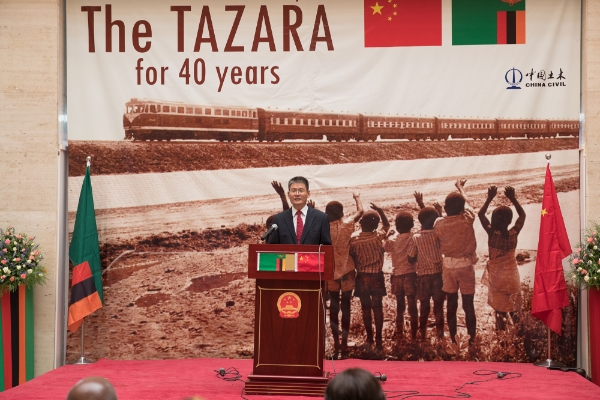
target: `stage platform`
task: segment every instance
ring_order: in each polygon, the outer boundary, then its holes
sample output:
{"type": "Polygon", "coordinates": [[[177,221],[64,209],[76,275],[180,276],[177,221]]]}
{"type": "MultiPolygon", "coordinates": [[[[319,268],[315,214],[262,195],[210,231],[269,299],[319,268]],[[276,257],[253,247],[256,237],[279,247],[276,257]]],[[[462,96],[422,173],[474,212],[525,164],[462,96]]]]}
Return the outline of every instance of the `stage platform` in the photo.
{"type": "MultiPolygon", "coordinates": [[[[67,365],[42,375],[26,383],[0,394],[0,399],[64,400],[70,388],[83,377],[95,375],[109,379],[115,386],[119,400],[180,400],[193,396],[209,400],[216,399],[240,399],[245,397],[253,400],[286,398],[291,399],[313,399],[317,397],[287,397],[279,396],[243,395],[244,381],[252,371],[252,359],[204,359],[155,360],[122,360],[118,361],[103,359],[88,365],[67,365]],[[234,368],[242,375],[241,380],[229,382],[218,378],[215,370],[234,368]]],[[[553,371],[527,364],[459,362],[415,362],[381,361],[348,359],[325,363],[326,369],[332,373],[353,367],[360,367],[374,373],[386,374],[389,379],[381,385],[389,398],[402,399],[417,392],[424,398],[438,399],[442,396],[455,397],[460,396],[459,392],[468,394],[474,399],[600,399],[600,388],[574,372],[553,371]],[[510,374],[501,380],[496,377],[497,370],[510,374]],[[483,375],[473,375],[477,371],[483,375]]]]}

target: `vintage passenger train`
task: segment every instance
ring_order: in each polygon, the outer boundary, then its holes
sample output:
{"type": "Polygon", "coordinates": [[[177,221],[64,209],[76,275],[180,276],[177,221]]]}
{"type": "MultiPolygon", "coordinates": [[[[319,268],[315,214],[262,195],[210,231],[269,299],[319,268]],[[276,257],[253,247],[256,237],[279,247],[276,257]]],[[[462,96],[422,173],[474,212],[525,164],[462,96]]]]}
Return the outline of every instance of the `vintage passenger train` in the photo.
{"type": "Polygon", "coordinates": [[[578,136],[580,123],[576,120],[515,120],[493,119],[455,119],[431,117],[372,116],[359,114],[322,113],[287,111],[273,111],[260,108],[204,106],[172,102],[133,99],[126,103],[126,110],[123,119],[126,140],[146,141],[167,140],[265,141],[269,142],[293,139],[340,141],[373,141],[377,139],[437,140],[462,139],[549,138],[559,136],[578,136]]]}

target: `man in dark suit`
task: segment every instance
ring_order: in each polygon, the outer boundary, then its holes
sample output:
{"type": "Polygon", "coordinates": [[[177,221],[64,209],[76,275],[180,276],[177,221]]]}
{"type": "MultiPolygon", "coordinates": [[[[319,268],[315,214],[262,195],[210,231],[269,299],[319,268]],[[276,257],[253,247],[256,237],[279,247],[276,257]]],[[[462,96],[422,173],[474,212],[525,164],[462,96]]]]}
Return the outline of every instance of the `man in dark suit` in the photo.
{"type": "Polygon", "coordinates": [[[328,216],[324,213],[308,206],[307,204],[310,193],[308,180],[300,175],[291,179],[288,183],[288,197],[292,205],[290,209],[284,211],[276,215],[273,219],[273,223],[277,225],[278,229],[273,232],[268,239],[268,244],[317,244],[332,245],[328,216]]]}

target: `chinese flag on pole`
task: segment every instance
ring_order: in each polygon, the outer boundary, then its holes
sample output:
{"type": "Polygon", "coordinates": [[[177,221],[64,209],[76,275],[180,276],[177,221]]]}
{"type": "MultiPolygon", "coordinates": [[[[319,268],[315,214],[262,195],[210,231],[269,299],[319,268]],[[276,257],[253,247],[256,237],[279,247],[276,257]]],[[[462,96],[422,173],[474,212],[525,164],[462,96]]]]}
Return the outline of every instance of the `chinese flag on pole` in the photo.
{"type": "Polygon", "coordinates": [[[563,259],[571,253],[571,249],[550,170],[548,163],[546,173],[542,206],[538,248],[536,262],[531,314],[542,321],[552,330],[560,335],[562,324],[562,308],[568,305],[569,301],[562,263],[563,259]]]}
{"type": "Polygon", "coordinates": [[[365,47],[390,47],[413,46],[442,46],[442,0],[364,0],[364,27],[365,47]]]}

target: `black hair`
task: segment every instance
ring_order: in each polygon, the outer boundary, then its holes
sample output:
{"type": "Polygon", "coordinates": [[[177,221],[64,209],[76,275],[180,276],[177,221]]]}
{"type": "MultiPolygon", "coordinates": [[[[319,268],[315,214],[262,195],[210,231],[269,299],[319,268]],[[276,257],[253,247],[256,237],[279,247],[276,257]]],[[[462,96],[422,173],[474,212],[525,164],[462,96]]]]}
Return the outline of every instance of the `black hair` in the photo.
{"type": "Polygon", "coordinates": [[[513,213],[510,207],[504,206],[499,206],[493,210],[491,218],[491,227],[493,231],[499,231],[505,234],[508,232],[508,227],[511,222],[513,217],[513,213]]]}
{"type": "Polygon", "coordinates": [[[395,225],[398,233],[405,233],[409,232],[414,226],[414,222],[412,214],[402,211],[396,215],[395,220],[395,225]]]}
{"type": "Polygon", "coordinates": [[[385,400],[385,395],[378,380],[369,372],[363,369],[357,368],[352,368],[343,371],[332,379],[326,387],[324,399],[327,400],[385,400]]]}
{"type": "Polygon", "coordinates": [[[465,201],[464,197],[460,193],[456,192],[452,192],[447,196],[445,200],[445,204],[444,208],[448,216],[452,216],[457,215],[464,211],[465,201]]]}
{"type": "Polygon", "coordinates": [[[433,229],[434,222],[439,216],[439,215],[436,209],[432,207],[425,207],[420,210],[418,214],[418,219],[421,224],[422,229],[428,230],[433,229]]]}
{"type": "Polygon", "coordinates": [[[343,206],[340,202],[336,201],[331,201],[326,205],[325,212],[328,216],[329,217],[329,221],[332,222],[336,221],[342,218],[344,214],[343,213],[343,206]]]}
{"type": "Polygon", "coordinates": [[[292,184],[295,183],[302,183],[305,185],[307,192],[309,189],[309,183],[307,179],[301,176],[298,176],[291,178],[288,183],[288,192],[290,189],[292,184]]]}
{"type": "Polygon", "coordinates": [[[371,232],[377,229],[380,221],[380,215],[375,211],[366,211],[363,215],[359,222],[361,226],[362,231],[367,232],[371,232]]]}

